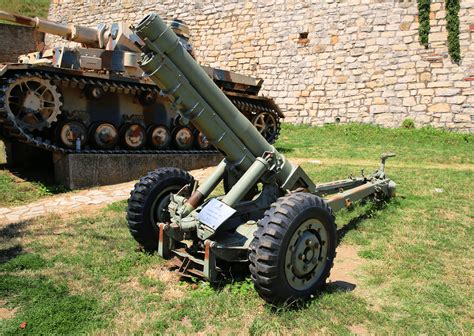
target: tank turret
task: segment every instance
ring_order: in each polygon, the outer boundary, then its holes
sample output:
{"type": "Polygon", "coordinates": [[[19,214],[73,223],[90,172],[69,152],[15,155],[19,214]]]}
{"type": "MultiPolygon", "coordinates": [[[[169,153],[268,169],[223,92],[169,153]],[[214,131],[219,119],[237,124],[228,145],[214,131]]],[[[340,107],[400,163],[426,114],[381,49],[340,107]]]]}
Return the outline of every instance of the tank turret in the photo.
{"type": "Polygon", "coordinates": [[[59,36],[67,40],[79,43],[88,48],[97,48],[109,50],[125,50],[139,52],[141,51],[135,43],[140,43],[139,39],[130,29],[125,23],[113,23],[110,28],[101,22],[96,28],[87,27],[73,24],[62,24],[43,19],[36,17],[32,18],[2,11],[0,11],[0,19],[22,25],[31,27],[41,32],[59,36]]]}

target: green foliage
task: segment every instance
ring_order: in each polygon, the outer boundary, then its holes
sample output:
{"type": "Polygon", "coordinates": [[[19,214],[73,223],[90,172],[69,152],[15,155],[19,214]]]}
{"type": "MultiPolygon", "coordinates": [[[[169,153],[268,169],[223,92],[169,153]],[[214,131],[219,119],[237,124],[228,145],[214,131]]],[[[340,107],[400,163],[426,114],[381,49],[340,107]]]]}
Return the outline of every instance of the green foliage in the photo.
{"type": "Polygon", "coordinates": [[[405,119],[404,119],[401,126],[404,128],[408,129],[412,129],[415,128],[415,121],[414,123],[413,119],[407,118],[405,119]]]}
{"type": "Polygon", "coordinates": [[[0,9],[4,11],[10,12],[26,16],[32,16],[32,17],[36,16],[40,17],[45,18],[47,17],[50,3],[50,0],[0,0],[0,9]]]}
{"type": "Polygon", "coordinates": [[[451,58],[454,63],[459,64],[461,58],[459,36],[459,20],[460,0],[446,0],[445,4],[446,8],[446,16],[448,36],[448,48],[451,58]]]}
{"type": "Polygon", "coordinates": [[[420,43],[428,49],[429,44],[430,22],[430,6],[431,0],[418,0],[418,6],[419,28],[419,37],[420,43]]]}

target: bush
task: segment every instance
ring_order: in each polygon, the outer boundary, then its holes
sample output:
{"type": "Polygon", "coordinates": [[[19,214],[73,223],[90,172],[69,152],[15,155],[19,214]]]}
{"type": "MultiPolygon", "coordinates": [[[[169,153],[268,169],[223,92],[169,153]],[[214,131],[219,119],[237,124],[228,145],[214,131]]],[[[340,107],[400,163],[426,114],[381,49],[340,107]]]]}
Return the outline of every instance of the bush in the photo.
{"type": "Polygon", "coordinates": [[[415,123],[412,119],[408,118],[406,119],[404,119],[401,126],[402,126],[402,128],[412,129],[415,128],[415,123]]]}

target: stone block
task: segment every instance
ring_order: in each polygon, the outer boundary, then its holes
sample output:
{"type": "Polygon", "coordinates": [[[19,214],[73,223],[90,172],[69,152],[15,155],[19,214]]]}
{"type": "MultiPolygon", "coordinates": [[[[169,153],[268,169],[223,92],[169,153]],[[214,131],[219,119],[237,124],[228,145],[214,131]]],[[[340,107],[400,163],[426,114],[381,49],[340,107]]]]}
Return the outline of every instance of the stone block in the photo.
{"type": "Polygon", "coordinates": [[[437,113],[442,112],[440,113],[446,112],[450,112],[450,108],[449,104],[445,103],[437,103],[439,104],[435,104],[428,107],[428,111],[432,113],[437,113]]]}
{"type": "Polygon", "coordinates": [[[115,154],[106,155],[102,154],[54,154],[54,170],[56,182],[60,183],[71,189],[85,188],[93,186],[114,184],[134,180],[159,167],[174,167],[189,170],[197,169],[215,165],[222,160],[222,155],[217,152],[216,153],[182,154],[123,154],[119,155],[115,154]]]}
{"type": "Polygon", "coordinates": [[[435,89],[436,96],[454,96],[460,93],[461,91],[461,89],[457,88],[439,88],[435,89]]]}

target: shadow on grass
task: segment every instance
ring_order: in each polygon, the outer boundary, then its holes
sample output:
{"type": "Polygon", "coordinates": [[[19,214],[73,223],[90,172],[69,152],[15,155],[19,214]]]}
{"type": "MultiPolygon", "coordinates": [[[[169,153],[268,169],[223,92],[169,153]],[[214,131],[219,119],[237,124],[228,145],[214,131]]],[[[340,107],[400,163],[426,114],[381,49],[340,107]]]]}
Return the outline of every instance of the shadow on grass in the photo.
{"type": "Polygon", "coordinates": [[[39,166],[37,167],[11,167],[6,164],[0,164],[0,171],[3,170],[7,171],[16,178],[18,179],[40,184],[46,191],[52,194],[56,194],[63,193],[70,190],[64,186],[60,185],[55,182],[54,175],[54,167],[39,166]]]}
{"type": "Polygon", "coordinates": [[[365,220],[374,216],[378,211],[382,210],[386,207],[388,203],[384,201],[381,202],[369,201],[370,202],[368,207],[363,213],[358,216],[351,219],[348,223],[344,224],[341,228],[337,230],[337,247],[341,243],[343,239],[350,231],[358,229],[359,225],[365,220]]]}
{"type": "Polygon", "coordinates": [[[289,153],[294,152],[294,149],[292,148],[276,147],[276,150],[281,153],[289,153]]]}
{"type": "MultiPolygon", "coordinates": [[[[0,243],[8,243],[8,241],[21,236],[22,235],[22,231],[29,223],[29,221],[20,221],[22,222],[13,223],[6,226],[0,229],[0,243]]],[[[5,263],[15,258],[23,253],[23,247],[19,244],[14,244],[16,245],[5,248],[0,248],[0,264],[5,263]]]]}

